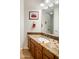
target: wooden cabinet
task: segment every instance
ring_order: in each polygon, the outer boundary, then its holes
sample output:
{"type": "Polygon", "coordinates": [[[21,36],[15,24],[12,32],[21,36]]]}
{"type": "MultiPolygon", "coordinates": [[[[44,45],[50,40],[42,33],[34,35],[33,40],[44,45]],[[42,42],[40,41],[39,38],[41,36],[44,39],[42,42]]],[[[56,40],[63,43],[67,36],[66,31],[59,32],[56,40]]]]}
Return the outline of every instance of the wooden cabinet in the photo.
{"type": "MultiPolygon", "coordinates": [[[[50,57],[44,54],[43,55],[43,59],[52,59],[50,57]]],[[[58,57],[54,56],[54,59],[60,59],[58,57]]]]}
{"type": "Polygon", "coordinates": [[[47,50],[48,49],[43,48],[43,59],[47,58],[48,59],[54,59],[54,55],[47,50]]]}
{"type": "Polygon", "coordinates": [[[59,59],[59,58],[55,56],[55,59],[59,59]]]}
{"type": "Polygon", "coordinates": [[[31,41],[30,45],[31,44],[30,50],[34,58],[34,45],[31,41]]]}
{"type": "Polygon", "coordinates": [[[32,39],[30,38],[29,37],[28,44],[29,50],[30,50],[32,55],[34,58],[35,59],[42,59],[42,46],[40,45],[32,39]]]}
{"type": "Polygon", "coordinates": [[[35,59],[42,59],[42,52],[36,45],[35,50],[35,59]]]}
{"type": "Polygon", "coordinates": [[[43,59],[49,59],[48,56],[47,57],[44,53],[43,55],[43,59]]]}
{"type": "Polygon", "coordinates": [[[28,36],[27,35],[28,39],[28,47],[30,51],[31,47],[29,46],[31,46],[30,41],[31,43],[31,38],[28,36]]]}
{"type": "Polygon", "coordinates": [[[34,58],[35,59],[58,59],[58,57],[57,57],[48,50],[47,49],[43,47],[39,44],[33,39],[29,37],[28,38],[28,44],[29,50],[30,50],[32,55],[34,58]]]}

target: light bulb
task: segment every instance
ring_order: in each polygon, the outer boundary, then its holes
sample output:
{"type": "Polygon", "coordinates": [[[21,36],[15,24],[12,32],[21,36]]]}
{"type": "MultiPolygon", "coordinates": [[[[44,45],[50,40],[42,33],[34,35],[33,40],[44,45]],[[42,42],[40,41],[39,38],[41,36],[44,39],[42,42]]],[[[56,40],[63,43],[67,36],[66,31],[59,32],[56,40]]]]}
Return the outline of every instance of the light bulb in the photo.
{"type": "Polygon", "coordinates": [[[45,3],[49,3],[49,0],[45,0],[45,3]]]}
{"type": "Polygon", "coordinates": [[[42,3],[39,5],[43,7],[44,5],[44,3],[42,3]]]}
{"type": "Polygon", "coordinates": [[[55,2],[55,4],[58,4],[60,2],[57,0],[55,2]]]}

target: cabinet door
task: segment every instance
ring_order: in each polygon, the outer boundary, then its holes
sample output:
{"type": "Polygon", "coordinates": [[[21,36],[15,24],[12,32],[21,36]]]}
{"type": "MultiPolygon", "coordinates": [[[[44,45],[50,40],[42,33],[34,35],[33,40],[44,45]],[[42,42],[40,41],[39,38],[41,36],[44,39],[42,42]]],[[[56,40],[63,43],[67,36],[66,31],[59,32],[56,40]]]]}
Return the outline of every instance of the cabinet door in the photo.
{"type": "Polygon", "coordinates": [[[28,47],[30,51],[31,48],[30,45],[31,47],[30,42],[31,40],[28,36],[28,47]]]}
{"type": "Polygon", "coordinates": [[[30,45],[31,44],[30,48],[32,56],[34,57],[34,45],[31,41],[30,45]]]}
{"type": "Polygon", "coordinates": [[[45,57],[46,55],[48,59],[54,59],[54,55],[52,53],[51,55],[51,51],[50,53],[47,49],[43,48],[43,56],[44,54],[43,58],[47,58],[45,57]]]}
{"type": "Polygon", "coordinates": [[[42,51],[39,49],[37,48],[39,47],[35,47],[35,59],[42,59],[42,51]]]}
{"type": "Polygon", "coordinates": [[[59,58],[55,56],[55,59],[59,59],[59,58]]]}
{"type": "Polygon", "coordinates": [[[35,45],[35,54],[33,55],[35,55],[34,59],[37,59],[37,49],[35,45]]]}
{"type": "Polygon", "coordinates": [[[37,59],[42,59],[42,53],[38,48],[37,53],[37,59]]]}

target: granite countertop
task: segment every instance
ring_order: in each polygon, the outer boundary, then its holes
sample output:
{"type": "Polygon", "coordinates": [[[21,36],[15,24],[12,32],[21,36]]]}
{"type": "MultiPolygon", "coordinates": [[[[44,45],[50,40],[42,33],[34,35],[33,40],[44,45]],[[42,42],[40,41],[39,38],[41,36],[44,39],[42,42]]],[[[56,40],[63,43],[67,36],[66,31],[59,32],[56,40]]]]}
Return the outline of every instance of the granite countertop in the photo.
{"type": "Polygon", "coordinates": [[[31,35],[27,35],[32,38],[41,45],[49,51],[58,57],[59,57],[59,44],[57,40],[47,37],[43,35],[33,35],[29,34],[31,35]],[[48,43],[40,42],[37,40],[40,36],[41,37],[47,39],[49,42],[48,43]]]}

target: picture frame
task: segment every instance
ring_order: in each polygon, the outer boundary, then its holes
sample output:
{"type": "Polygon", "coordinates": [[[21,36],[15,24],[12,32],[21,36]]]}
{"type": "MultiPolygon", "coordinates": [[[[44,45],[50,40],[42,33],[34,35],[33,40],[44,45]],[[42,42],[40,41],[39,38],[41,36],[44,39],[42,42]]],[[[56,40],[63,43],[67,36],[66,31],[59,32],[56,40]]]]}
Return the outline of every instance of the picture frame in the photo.
{"type": "Polygon", "coordinates": [[[29,20],[38,20],[39,18],[39,12],[37,11],[29,11],[29,20]]]}

